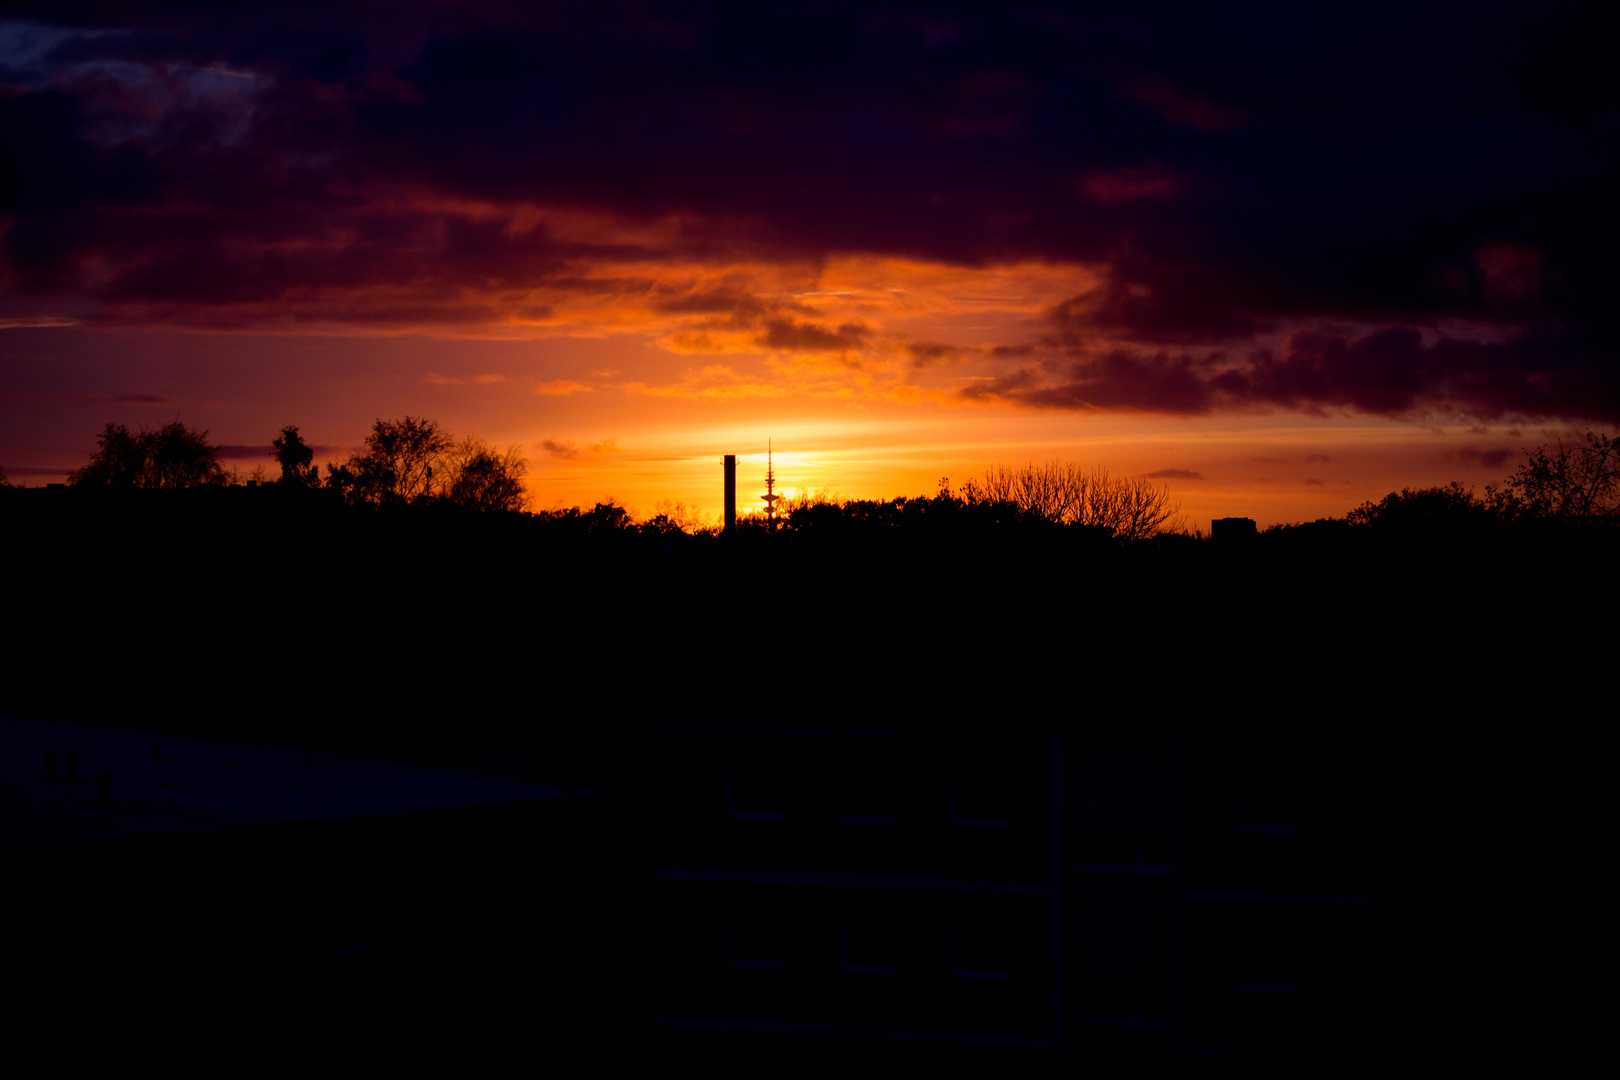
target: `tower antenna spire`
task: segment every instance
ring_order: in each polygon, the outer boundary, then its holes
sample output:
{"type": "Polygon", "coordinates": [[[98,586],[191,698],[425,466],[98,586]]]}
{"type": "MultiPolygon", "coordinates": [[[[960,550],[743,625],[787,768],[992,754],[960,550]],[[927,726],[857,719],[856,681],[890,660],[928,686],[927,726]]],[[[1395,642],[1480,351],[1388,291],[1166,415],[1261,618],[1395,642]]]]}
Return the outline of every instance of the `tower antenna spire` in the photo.
{"type": "Polygon", "coordinates": [[[761,498],[766,504],[766,515],[768,528],[774,529],[777,523],[775,504],[780,497],[774,490],[773,452],[771,442],[768,438],[768,460],[766,481],[767,493],[761,498]]]}

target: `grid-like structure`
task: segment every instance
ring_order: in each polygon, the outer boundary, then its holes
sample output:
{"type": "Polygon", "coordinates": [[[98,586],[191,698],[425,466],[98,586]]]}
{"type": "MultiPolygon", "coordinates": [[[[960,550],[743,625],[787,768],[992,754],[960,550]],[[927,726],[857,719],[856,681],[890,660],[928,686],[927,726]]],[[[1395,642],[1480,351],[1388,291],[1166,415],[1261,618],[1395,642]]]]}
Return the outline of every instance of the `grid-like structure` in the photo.
{"type": "Polygon", "coordinates": [[[934,1075],[1195,1075],[1349,1068],[1410,1037],[1400,983],[1413,837],[1422,811],[1423,751],[1387,741],[1176,738],[673,727],[657,732],[660,816],[655,876],[656,1014],[663,1051],[722,1075],[880,1075],[902,1068],[934,1075]]]}

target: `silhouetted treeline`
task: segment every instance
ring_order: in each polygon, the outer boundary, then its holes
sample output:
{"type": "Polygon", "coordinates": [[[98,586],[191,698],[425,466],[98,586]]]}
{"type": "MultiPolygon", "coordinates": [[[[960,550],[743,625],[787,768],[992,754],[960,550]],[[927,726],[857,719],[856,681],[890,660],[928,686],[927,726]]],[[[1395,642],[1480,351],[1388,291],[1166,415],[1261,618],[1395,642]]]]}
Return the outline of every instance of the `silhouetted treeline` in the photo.
{"type": "Polygon", "coordinates": [[[217,449],[206,442],[207,432],[193,431],[177,420],[156,429],[143,429],[132,433],[125,425],[109,422],[97,438],[98,450],[87,465],[71,474],[68,479],[69,484],[97,487],[173,489],[226,484],[226,476],[220,464],[217,449]]]}
{"type": "Polygon", "coordinates": [[[1267,725],[1473,722],[1510,713],[1561,716],[1575,684],[1549,673],[1602,672],[1620,590],[1613,572],[1620,536],[1610,517],[1510,514],[1457,487],[1401,492],[1336,518],[1220,541],[1183,533],[1121,543],[1104,528],[1060,523],[1006,501],[971,500],[945,486],[932,497],[800,502],[776,531],[746,519],[734,537],[683,530],[669,514],[638,523],[616,502],[549,512],[465,512],[447,499],[358,503],[333,488],[277,484],[261,487],[4,489],[12,650],[0,708],[355,750],[453,764],[473,753],[529,755],[613,773],[598,744],[664,715],[695,715],[726,723],[806,721],[944,727],[1016,714],[1026,726],[1083,712],[1105,726],[1267,725]]]}
{"type": "MultiPolygon", "coordinates": [[[[266,452],[279,466],[279,477],[271,479],[261,462],[248,474],[250,484],[330,491],[347,503],[358,506],[397,506],[432,502],[472,511],[521,511],[529,501],[522,481],[528,465],[516,446],[497,451],[475,437],[454,438],[434,420],[408,416],[398,421],[376,420],[361,449],[341,462],[328,462],[324,479],[296,424],[283,427],[266,452]]],[[[97,438],[98,448],[86,465],[68,475],[68,485],[84,488],[178,489],[232,484],[220,461],[219,448],[207,442],[207,431],[194,431],[178,420],[158,428],[131,432],[125,425],[109,422],[97,438]]]]}
{"type": "MultiPolygon", "coordinates": [[[[745,514],[738,523],[743,528],[830,535],[899,528],[918,535],[1063,525],[1077,537],[1107,535],[1126,543],[1188,532],[1187,522],[1165,488],[1143,478],[1114,478],[1106,470],[1055,461],[1018,467],[993,466],[955,491],[944,477],[935,496],[886,500],[846,500],[803,493],[785,500],[777,515],[745,514]]],[[[279,467],[280,477],[272,481],[259,466],[253,483],[303,491],[323,491],[351,506],[523,511],[530,500],[522,482],[528,466],[515,446],[498,452],[474,437],[455,439],[434,420],[408,416],[396,421],[376,420],[361,449],[342,462],[327,462],[325,478],[296,425],[285,426],[266,451],[279,467]]],[[[1620,519],[1620,445],[1609,435],[1588,432],[1584,442],[1532,450],[1501,489],[1489,485],[1480,497],[1459,485],[1397,492],[1352,510],[1343,519],[1324,519],[1310,526],[1454,533],[1526,522],[1588,522],[1620,519]]],[[[69,485],[87,488],[176,489],[225,485],[230,481],[206,435],[177,422],[133,433],[124,425],[108,422],[89,463],[69,476],[69,485]]],[[[611,499],[590,509],[553,510],[537,516],[597,536],[619,535],[629,530],[669,537],[681,532],[714,533],[718,528],[699,528],[682,513],[660,512],[640,524],[611,499]]]]}

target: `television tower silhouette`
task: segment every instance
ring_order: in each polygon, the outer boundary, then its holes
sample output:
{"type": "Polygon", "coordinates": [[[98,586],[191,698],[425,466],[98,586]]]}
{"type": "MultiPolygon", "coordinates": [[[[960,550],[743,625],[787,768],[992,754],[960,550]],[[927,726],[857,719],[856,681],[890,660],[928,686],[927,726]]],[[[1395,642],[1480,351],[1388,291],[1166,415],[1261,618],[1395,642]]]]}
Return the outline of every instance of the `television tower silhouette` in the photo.
{"type": "Polygon", "coordinates": [[[767,525],[773,532],[778,522],[776,515],[775,502],[782,497],[774,492],[775,481],[772,460],[772,453],[771,442],[768,438],[768,460],[766,481],[767,493],[761,497],[766,504],[766,517],[767,525]]]}

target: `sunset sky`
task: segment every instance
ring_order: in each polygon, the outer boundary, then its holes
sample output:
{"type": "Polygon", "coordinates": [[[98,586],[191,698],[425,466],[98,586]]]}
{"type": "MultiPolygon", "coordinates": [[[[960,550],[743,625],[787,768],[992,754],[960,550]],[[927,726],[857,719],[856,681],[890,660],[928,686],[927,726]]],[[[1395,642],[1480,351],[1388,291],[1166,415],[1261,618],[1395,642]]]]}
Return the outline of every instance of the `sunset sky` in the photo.
{"type": "Polygon", "coordinates": [[[719,511],[721,454],[741,454],[745,502],[761,484],[768,437],[783,485],[861,497],[927,494],[997,464],[1061,458],[1166,482],[1194,528],[1231,514],[1268,524],[1334,515],[1405,485],[1501,483],[1526,448],[1620,420],[1620,66],[1591,5],[1175,4],[1065,5],[56,3],[0,5],[0,465],[13,483],[53,483],[88,459],[103,424],[187,422],[248,472],[283,424],[297,424],[322,461],[347,456],[376,419],[414,414],[526,454],[535,509],[618,498],[640,517],[666,499],[719,511]]]}

